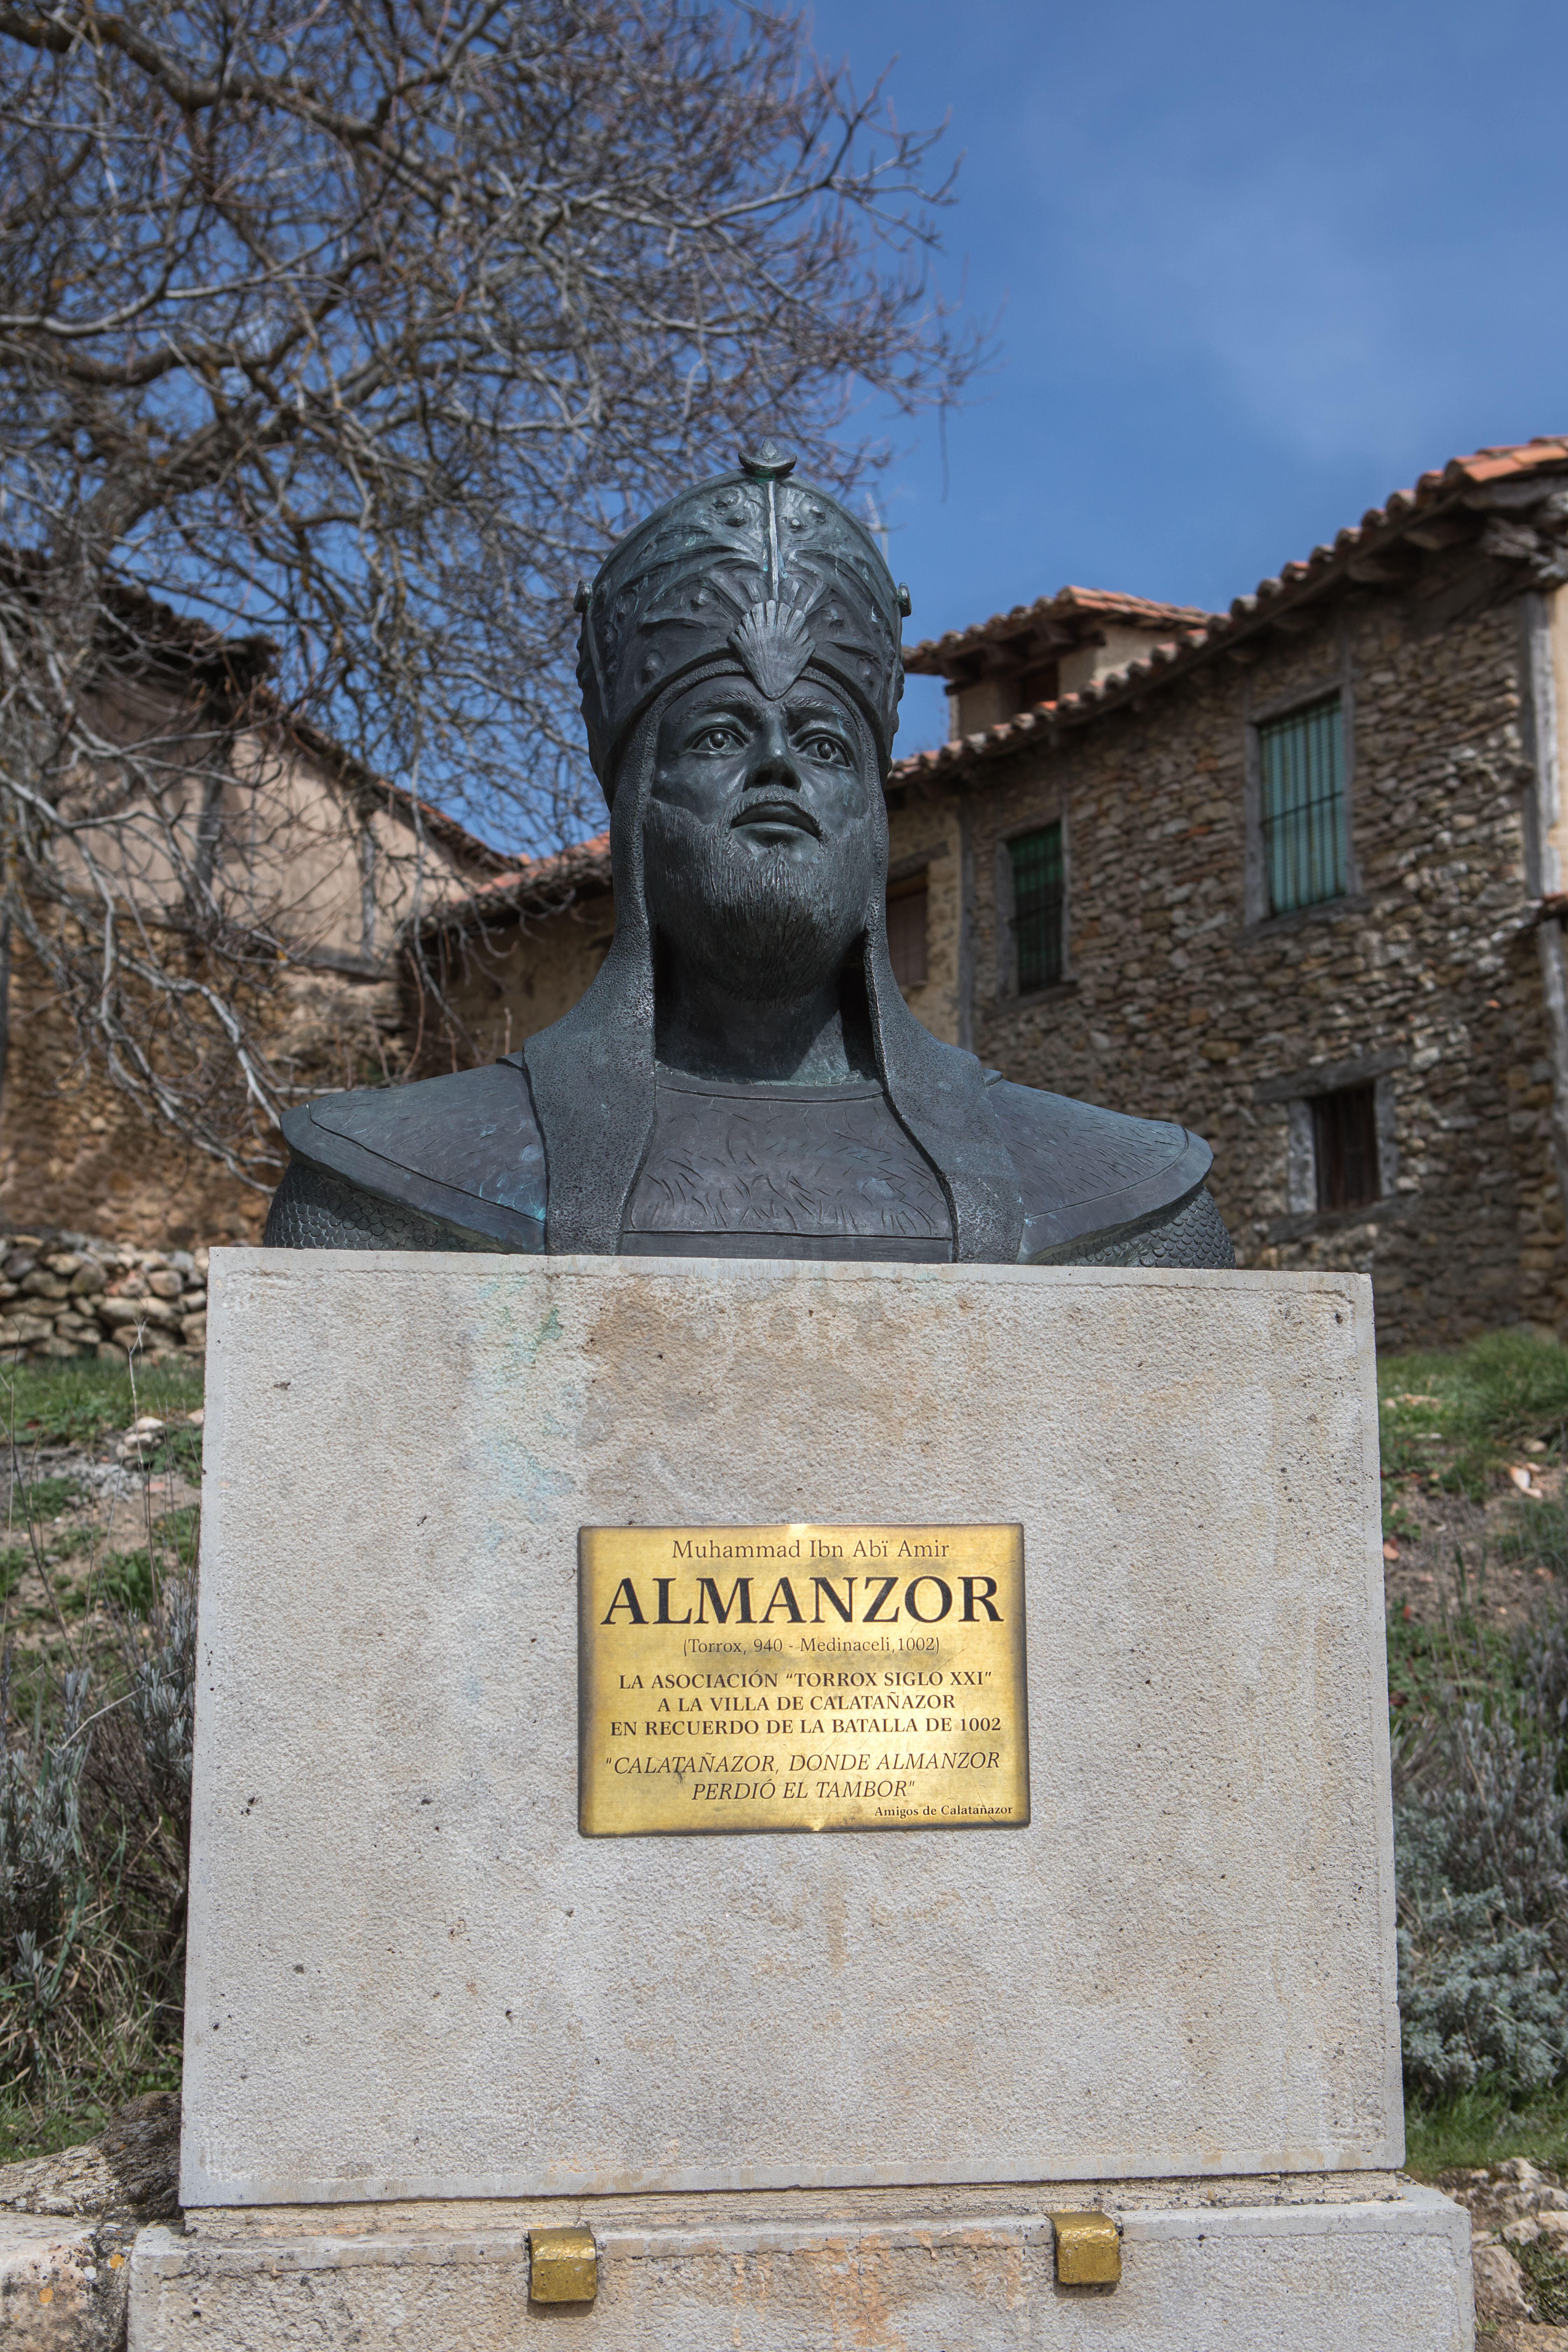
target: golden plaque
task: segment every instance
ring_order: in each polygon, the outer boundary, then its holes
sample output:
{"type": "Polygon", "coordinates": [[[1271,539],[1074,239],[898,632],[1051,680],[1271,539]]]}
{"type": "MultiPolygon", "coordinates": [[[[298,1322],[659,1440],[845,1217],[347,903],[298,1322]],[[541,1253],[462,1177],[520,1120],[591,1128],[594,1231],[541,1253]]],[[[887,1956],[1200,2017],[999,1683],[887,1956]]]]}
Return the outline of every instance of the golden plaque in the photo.
{"type": "Polygon", "coordinates": [[[1029,1819],[1022,1528],[1017,1526],[785,1526],[750,1528],[584,1528],[579,1531],[579,1827],[584,1836],[873,1829],[965,1829],[1026,1825],[1029,1819]]]}

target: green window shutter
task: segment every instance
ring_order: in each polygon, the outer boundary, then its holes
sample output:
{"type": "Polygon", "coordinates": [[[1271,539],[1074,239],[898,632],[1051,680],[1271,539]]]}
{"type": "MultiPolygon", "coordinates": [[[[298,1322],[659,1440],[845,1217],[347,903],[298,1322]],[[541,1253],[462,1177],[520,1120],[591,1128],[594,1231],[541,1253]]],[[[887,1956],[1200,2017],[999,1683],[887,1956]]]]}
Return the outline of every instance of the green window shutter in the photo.
{"type": "Polygon", "coordinates": [[[1058,822],[1009,843],[1012,872],[1014,923],[1017,966],[1016,987],[1023,994],[1060,982],[1064,968],[1065,876],[1061,824],[1058,822]]]}
{"type": "Polygon", "coordinates": [[[1259,727],[1263,842],[1270,914],[1281,914],[1344,895],[1343,751],[1342,702],[1337,693],[1311,706],[1259,727]]]}

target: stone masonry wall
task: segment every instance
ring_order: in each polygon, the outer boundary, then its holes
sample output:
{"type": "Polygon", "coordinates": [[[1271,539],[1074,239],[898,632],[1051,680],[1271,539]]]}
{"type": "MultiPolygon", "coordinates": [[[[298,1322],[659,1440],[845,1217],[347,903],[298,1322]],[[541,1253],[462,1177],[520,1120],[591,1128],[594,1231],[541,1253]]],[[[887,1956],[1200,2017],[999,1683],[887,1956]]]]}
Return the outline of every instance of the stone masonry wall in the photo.
{"type": "Polygon", "coordinates": [[[905,791],[894,793],[889,800],[889,866],[896,879],[923,866],[928,879],[926,982],[902,992],[918,1018],[936,1035],[949,1042],[960,1042],[965,1015],[962,967],[963,866],[959,814],[951,802],[905,791]]]}
{"type": "MultiPolygon", "coordinates": [[[[258,1241],[270,1192],[238,1180],[218,1162],[166,1134],[98,1066],[84,1065],[72,1021],[31,965],[19,956],[12,982],[11,1043],[0,1109],[0,1221],[40,1230],[65,1228],[110,1234],[142,1248],[258,1241]]],[[[296,1096],[381,1082],[399,1071],[407,1050],[402,1035],[404,1012],[395,982],[357,981],[331,973],[305,971],[287,973],[270,1011],[268,1057],[296,1096]]],[[[277,1176],[288,1157],[280,1138],[277,1139],[277,1176]]]]}
{"type": "MultiPolygon", "coordinates": [[[[1568,1331],[1568,1245],[1551,1142],[1552,1076],[1525,838],[1530,770],[1518,603],[1485,602],[1434,626],[1429,601],[1361,593],[1294,638],[1254,640],[1255,658],[1225,657],[1047,741],[974,768],[958,789],[939,777],[895,779],[889,804],[892,872],[928,874],[928,982],[908,994],[920,1018],[1018,1080],[1194,1126],[1215,1150],[1215,1189],[1245,1265],[1367,1269],[1374,1278],[1383,1345],[1442,1344],[1521,1317],[1568,1331]],[[1346,898],[1298,915],[1261,921],[1248,900],[1247,722],[1336,686],[1346,695],[1352,868],[1346,898]],[[1290,1097],[1375,1076],[1384,1108],[1385,1197],[1368,1210],[1322,1215],[1290,1195],[1290,1097]],[[1008,836],[1061,816],[1068,876],[1067,980],[1026,1000],[1012,994],[1005,890],[1008,836]]],[[[129,1253],[95,1292],[49,1264],[81,1252],[54,1240],[24,1276],[0,1275],[0,1344],[58,1352],[115,1345],[124,1283],[159,1274],[169,1297],[143,1325],[143,1346],[192,1345],[196,1241],[257,1238],[267,1199],[157,1136],[114,1088],[79,1069],[68,1026],[21,972],[0,1139],[0,1213],[37,1233],[112,1232],[129,1253]]],[[[464,1035],[399,1004],[395,988],[300,974],[281,1006],[279,1052],[304,1092],[393,1076],[417,1039],[419,1074],[494,1057],[561,1015],[597,971],[614,921],[609,894],[589,889],[560,914],[500,924],[455,952],[445,982],[464,1035]]]]}
{"type": "Polygon", "coordinates": [[[1568,1251],[1550,1139],[1551,1087],[1533,913],[1526,883],[1524,808],[1531,778],[1521,725],[1519,607],[1501,602],[1436,629],[1423,625],[1420,607],[1365,597],[1290,643],[1269,638],[1249,667],[1222,660],[1036,751],[978,771],[972,788],[976,1051],[1013,1078],[1145,1115],[1179,1118],[1205,1136],[1216,1153],[1213,1185],[1245,1265],[1363,1268],[1375,1281],[1381,1344],[1444,1343],[1518,1318],[1568,1326],[1568,1251]],[[1268,921],[1247,920],[1247,717],[1340,685],[1354,698],[1351,895],[1331,905],[1268,921]],[[1330,1215],[1291,1210],[1287,1181],[1288,1081],[1328,1065],[1385,1080],[1398,1161],[1390,1196],[1371,1209],[1330,1215]],[[1008,835],[1062,815],[1068,869],[1068,978],[1026,1000],[1008,994],[1001,876],[1008,835]]]}
{"type": "Polygon", "coordinates": [[[600,970],[614,928],[614,900],[609,891],[587,890],[559,911],[492,920],[482,931],[444,933],[435,950],[445,960],[437,976],[455,1021],[448,1020],[432,998],[426,998],[414,1074],[422,1076],[499,1059],[570,1010],[600,970]]]}
{"type": "MultiPolygon", "coordinates": [[[[512,1050],[569,1010],[597,974],[615,927],[614,900],[608,891],[585,891],[559,912],[492,921],[483,931],[444,934],[439,950],[446,962],[438,976],[453,1021],[428,997],[415,1072],[421,1076],[489,1061],[512,1050]]],[[[890,811],[890,860],[896,877],[923,868],[928,876],[928,979],[904,993],[919,1017],[939,1036],[956,1041],[961,1023],[962,861],[956,812],[944,801],[929,802],[917,793],[890,811]]]]}

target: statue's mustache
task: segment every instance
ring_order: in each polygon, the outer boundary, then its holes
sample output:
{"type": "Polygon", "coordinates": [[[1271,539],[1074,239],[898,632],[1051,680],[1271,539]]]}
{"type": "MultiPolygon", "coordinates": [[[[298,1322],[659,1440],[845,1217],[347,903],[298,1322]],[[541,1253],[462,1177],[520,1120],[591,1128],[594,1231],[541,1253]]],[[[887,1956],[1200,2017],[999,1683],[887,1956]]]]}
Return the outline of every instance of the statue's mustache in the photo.
{"type": "Polygon", "coordinates": [[[787,793],[774,790],[763,792],[742,803],[731,816],[729,823],[731,831],[755,824],[765,823],[783,824],[821,838],[821,824],[805,803],[787,793]]]}

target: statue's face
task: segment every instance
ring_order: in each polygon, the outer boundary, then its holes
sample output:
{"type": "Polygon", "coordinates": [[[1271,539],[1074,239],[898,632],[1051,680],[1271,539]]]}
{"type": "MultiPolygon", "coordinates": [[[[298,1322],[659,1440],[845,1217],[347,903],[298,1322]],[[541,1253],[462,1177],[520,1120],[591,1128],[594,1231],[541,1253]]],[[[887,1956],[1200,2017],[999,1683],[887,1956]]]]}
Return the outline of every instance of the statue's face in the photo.
{"type": "Polygon", "coordinates": [[[832,849],[865,816],[875,782],[860,722],[832,688],[803,679],[780,700],[766,697],[745,677],[710,679],[694,687],[669,706],[659,725],[652,796],[657,803],[685,810],[705,825],[729,829],[742,853],[762,858],[781,851],[792,863],[809,864],[832,849]]]}
{"type": "Polygon", "coordinates": [[[659,723],[644,845],[649,914],[670,945],[739,994],[758,998],[815,986],[839,964],[860,929],[886,856],[875,753],[868,733],[851,707],[829,688],[806,677],[775,699],[740,675],[701,681],[669,704],[659,723]]]}

